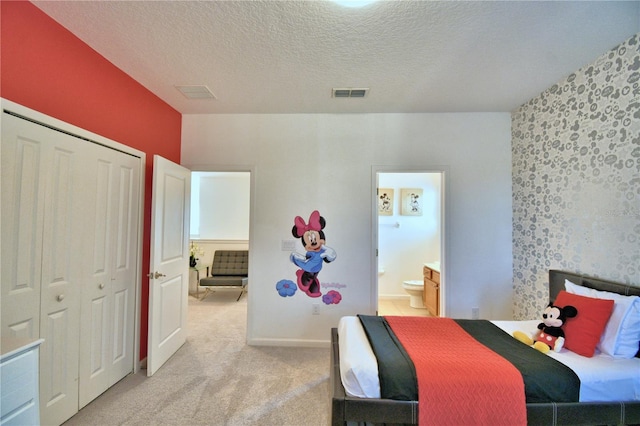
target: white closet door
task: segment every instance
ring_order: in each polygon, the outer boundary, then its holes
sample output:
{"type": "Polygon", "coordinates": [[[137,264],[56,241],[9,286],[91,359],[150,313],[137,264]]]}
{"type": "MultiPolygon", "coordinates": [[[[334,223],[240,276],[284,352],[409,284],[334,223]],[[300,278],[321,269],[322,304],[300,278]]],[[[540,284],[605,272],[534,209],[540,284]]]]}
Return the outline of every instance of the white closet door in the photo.
{"type": "Polygon", "coordinates": [[[2,195],[3,233],[2,240],[3,334],[9,327],[9,332],[16,335],[23,334],[46,339],[40,348],[40,395],[42,424],[60,424],[78,411],[78,365],[81,271],[78,266],[84,261],[83,241],[85,221],[83,214],[81,182],[88,169],[81,147],[84,141],[3,113],[2,146],[2,164],[3,170],[2,195]]]}
{"type": "Polygon", "coordinates": [[[37,126],[24,131],[18,126],[25,121],[2,113],[1,162],[2,175],[1,186],[2,219],[1,232],[1,295],[2,307],[0,311],[1,335],[29,338],[38,338],[40,334],[40,294],[42,233],[44,216],[44,201],[45,191],[41,184],[45,181],[41,176],[42,171],[41,162],[45,148],[42,143],[46,129],[41,129],[37,126]]]}
{"type": "Polygon", "coordinates": [[[3,113],[1,146],[2,186],[2,208],[1,331],[3,336],[42,337],[44,341],[40,348],[40,407],[42,424],[60,425],[83,406],[134,369],[135,304],[138,275],[141,159],[136,157],[3,113]]]}
{"type": "Polygon", "coordinates": [[[111,369],[109,386],[114,384],[128,374],[133,371],[134,361],[134,345],[135,305],[136,297],[135,292],[138,275],[137,255],[138,251],[138,226],[140,191],[140,159],[126,154],[119,154],[119,162],[116,172],[116,181],[118,188],[116,203],[116,222],[113,235],[114,239],[113,246],[113,269],[111,294],[113,298],[113,327],[111,355],[111,369]]]}
{"type": "Polygon", "coordinates": [[[45,217],[43,233],[42,260],[40,337],[45,339],[41,347],[40,368],[40,383],[41,419],[44,424],[60,424],[78,411],[78,379],[80,312],[80,297],[82,278],[82,266],[85,261],[83,244],[87,220],[83,210],[84,201],[81,185],[89,172],[87,154],[83,147],[86,142],[50,129],[46,142],[53,152],[42,168],[48,167],[45,200],[45,217]]]}
{"type": "Polygon", "coordinates": [[[87,197],[86,214],[93,218],[87,241],[91,243],[87,250],[90,255],[89,265],[91,265],[83,290],[81,331],[80,388],[80,409],[116,382],[133,370],[136,272],[137,236],[137,218],[139,206],[140,159],[111,149],[98,148],[92,161],[95,174],[91,181],[91,190],[87,197]]]}
{"type": "Polygon", "coordinates": [[[114,166],[111,161],[96,157],[91,160],[96,174],[90,178],[91,191],[87,195],[85,214],[93,219],[92,226],[88,229],[86,250],[89,256],[88,262],[90,266],[82,291],[81,330],[81,351],[83,355],[80,360],[80,379],[79,408],[83,407],[108,387],[108,361],[110,341],[109,330],[111,321],[110,316],[110,299],[111,257],[110,236],[112,232],[112,223],[113,209],[112,204],[113,180],[114,166]]]}

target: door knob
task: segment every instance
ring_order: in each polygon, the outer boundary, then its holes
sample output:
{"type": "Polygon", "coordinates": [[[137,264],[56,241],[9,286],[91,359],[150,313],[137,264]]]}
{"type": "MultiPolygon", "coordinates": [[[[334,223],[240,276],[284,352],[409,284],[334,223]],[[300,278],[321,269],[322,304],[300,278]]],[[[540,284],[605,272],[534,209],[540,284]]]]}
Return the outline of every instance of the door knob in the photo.
{"type": "Polygon", "coordinates": [[[156,279],[167,276],[161,273],[156,271],[157,272],[151,273],[149,273],[148,276],[151,279],[156,279]]]}
{"type": "Polygon", "coordinates": [[[100,283],[99,286],[100,289],[103,289],[105,287],[104,283],[100,283]]]}
{"type": "Polygon", "coordinates": [[[59,294],[57,297],[57,301],[61,302],[64,298],[65,297],[64,294],[59,294]]]}

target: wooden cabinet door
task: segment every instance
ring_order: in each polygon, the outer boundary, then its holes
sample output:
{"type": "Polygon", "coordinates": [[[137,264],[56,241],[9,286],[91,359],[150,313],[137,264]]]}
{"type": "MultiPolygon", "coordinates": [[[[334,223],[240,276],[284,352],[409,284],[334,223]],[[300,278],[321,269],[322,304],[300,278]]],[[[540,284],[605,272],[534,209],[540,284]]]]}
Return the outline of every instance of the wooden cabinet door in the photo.
{"type": "Polygon", "coordinates": [[[439,316],[439,294],[440,276],[439,272],[434,271],[425,266],[424,269],[424,282],[423,301],[431,316],[439,316]]]}

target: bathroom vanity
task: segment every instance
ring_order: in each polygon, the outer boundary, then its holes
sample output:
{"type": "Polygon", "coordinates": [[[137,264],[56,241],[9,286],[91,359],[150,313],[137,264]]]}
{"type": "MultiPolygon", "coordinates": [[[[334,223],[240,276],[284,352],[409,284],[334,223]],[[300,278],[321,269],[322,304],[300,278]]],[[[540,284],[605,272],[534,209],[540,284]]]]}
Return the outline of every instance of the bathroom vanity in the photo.
{"type": "Polygon", "coordinates": [[[432,316],[439,316],[440,282],[440,266],[439,262],[433,262],[429,263],[425,263],[423,267],[423,276],[424,282],[423,301],[424,305],[432,316]]]}

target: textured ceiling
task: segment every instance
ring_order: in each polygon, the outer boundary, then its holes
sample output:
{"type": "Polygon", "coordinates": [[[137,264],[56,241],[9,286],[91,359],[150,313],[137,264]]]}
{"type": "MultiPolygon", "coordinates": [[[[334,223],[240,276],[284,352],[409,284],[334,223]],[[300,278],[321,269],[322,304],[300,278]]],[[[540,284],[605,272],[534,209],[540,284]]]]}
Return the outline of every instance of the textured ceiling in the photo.
{"type": "Polygon", "coordinates": [[[509,112],[633,35],[640,31],[640,1],[589,1],[585,2],[499,1],[380,1],[362,8],[347,8],[328,1],[34,1],[35,5],[181,113],[344,113],[377,112],[509,112]],[[176,89],[177,85],[207,85],[216,96],[214,100],[189,100],[176,89]],[[361,99],[338,99],[330,97],[333,88],[370,88],[368,95],[361,99]]]}

